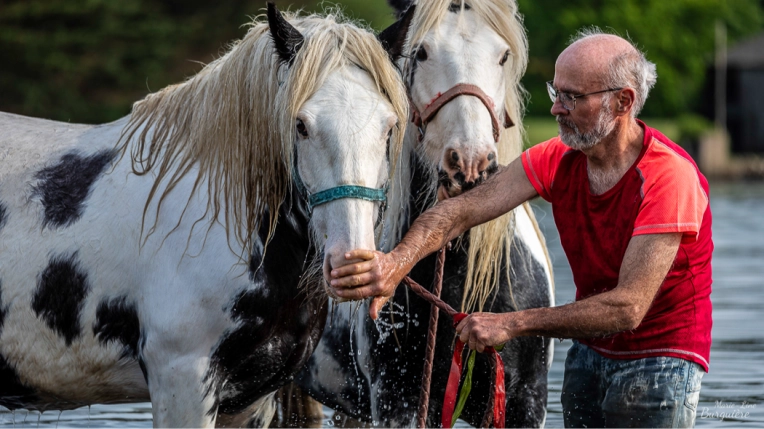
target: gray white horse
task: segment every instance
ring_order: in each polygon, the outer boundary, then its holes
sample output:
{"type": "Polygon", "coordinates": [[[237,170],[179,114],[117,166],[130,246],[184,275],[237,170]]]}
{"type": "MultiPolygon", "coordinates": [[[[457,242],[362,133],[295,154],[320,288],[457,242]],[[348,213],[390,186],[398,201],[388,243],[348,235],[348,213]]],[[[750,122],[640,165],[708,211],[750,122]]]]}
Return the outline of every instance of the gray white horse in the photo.
{"type": "MultiPolygon", "coordinates": [[[[399,26],[383,34],[381,43],[372,34],[334,16],[284,16],[269,4],[267,22],[258,19],[230,51],[184,83],[166,88],[136,103],[131,116],[100,126],[73,125],[0,113],[0,405],[13,409],[68,409],[95,403],[151,401],[155,426],[207,427],[215,425],[261,425],[270,420],[270,395],[306,362],[319,338],[326,314],[321,272],[335,267],[345,251],[354,248],[375,248],[375,229],[386,187],[395,193],[395,184],[387,182],[400,150],[408,108],[404,85],[389,56],[400,52],[406,29],[399,26]]],[[[394,207],[386,215],[397,216],[394,207]]]]}
{"type": "MultiPolygon", "coordinates": [[[[523,92],[519,82],[527,63],[527,42],[515,0],[425,0],[393,2],[400,15],[414,3],[416,7],[406,47],[407,57],[400,60],[414,112],[415,125],[408,128],[404,149],[404,161],[396,179],[411,187],[400,230],[387,231],[391,246],[409,223],[438,198],[447,198],[478,185],[493,171],[520,155],[522,144],[523,92]]],[[[420,391],[429,305],[400,285],[392,302],[376,324],[369,319],[367,302],[359,308],[342,303],[327,322],[322,339],[297,381],[302,389],[326,405],[369,424],[392,427],[413,425],[420,391]]],[[[554,305],[552,274],[546,248],[530,207],[525,205],[505,216],[471,230],[447,252],[442,297],[454,307],[466,312],[481,311],[503,312],[554,305]]],[[[552,340],[531,337],[512,340],[504,350],[507,427],[540,427],[546,422],[547,372],[552,360],[552,340]]],[[[427,427],[438,427],[450,362],[454,333],[450,319],[440,316],[427,427]]],[[[481,356],[477,361],[472,392],[461,418],[475,426],[481,423],[488,396],[489,362],[481,356]]],[[[417,265],[410,276],[426,287],[432,286],[435,260],[433,255],[417,265]]]]}

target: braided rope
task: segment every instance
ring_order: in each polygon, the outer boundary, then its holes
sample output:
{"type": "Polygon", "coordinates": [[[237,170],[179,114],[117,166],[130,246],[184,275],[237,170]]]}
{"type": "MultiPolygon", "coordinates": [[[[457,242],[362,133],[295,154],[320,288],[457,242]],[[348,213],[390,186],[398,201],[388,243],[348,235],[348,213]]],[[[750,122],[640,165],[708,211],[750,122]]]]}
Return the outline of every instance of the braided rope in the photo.
{"type": "MultiPolygon", "coordinates": [[[[426,422],[428,411],[432,370],[434,358],[438,319],[439,311],[437,305],[431,305],[426,348],[426,355],[421,386],[417,419],[417,428],[427,428],[426,422]]],[[[442,288],[442,283],[445,258],[445,247],[438,252],[433,291],[432,294],[427,294],[439,300],[442,288]]],[[[407,277],[410,282],[415,284],[415,282],[407,277]]]]}
{"type": "MultiPolygon", "coordinates": [[[[407,276],[402,280],[411,290],[431,304],[428,335],[427,337],[426,352],[417,418],[417,428],[425,428],[429,405],[431,379],[434,356],[439,310],[443,311],[452,318],[460,313],[440,298],[442,287],[446,248],[445,247],[438,252],[434,284],[432,293],[407,276]]],[[[490,381],[488,402],[480,427],[490,427],[493,423],[494,387],[496,383],[496,369],[498,365],[497,359],[493,355],[489,358],[492,376],[490,381]]]]}
{"type": "Polygon", "coordinates": [[[425,288],[420,285],[408,276],[403,279],[403,281],[406,285],[419,296],[447,314],[452,318],[459,312],[454,309],[447,303],[431,293],[425,288]]]}

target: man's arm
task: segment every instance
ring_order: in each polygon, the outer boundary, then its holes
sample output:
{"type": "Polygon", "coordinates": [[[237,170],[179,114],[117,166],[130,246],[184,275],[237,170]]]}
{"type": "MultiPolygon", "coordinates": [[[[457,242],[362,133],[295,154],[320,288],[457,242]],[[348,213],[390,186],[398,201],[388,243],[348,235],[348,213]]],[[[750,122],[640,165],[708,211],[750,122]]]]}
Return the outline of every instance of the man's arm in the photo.
{"type": "Polygon", "coordinates": [[[332,278],[331,285],[336,296],[346,299],[360,299],[372,296],[377,297],[372,303],[370,311],[372,318],[376,319],[379,309],[394,293],[395,288],[416,263],[429,254],[438,250],[470,228],[498,217],[537,195],[525,173],[520,157],[489,178],[486,182],[459,196],[442,201],[424,213],[416,220],[400,243],[388,254],[363,250],[349,251],[345,256],[347,260],[360,259],[364,261],[337,268],[331,272],[332,278]]]}
{"type": "Polygon", "coordinates": [[[680,244],[682,233],[633,236],[629,242],[619,274],[619,285],[612,290],[569,304],[558,307],[532,309],[518,312],[498,314],[488,313],[476,313],[463,320],[456,328],[461,340],[474,349],[481,351],[487,346],[502,344],[515,337],[522,336],[541,336],[559,338],[593,338],[633,329],[639,325],[649,309],[675,258],[680,244]]]}

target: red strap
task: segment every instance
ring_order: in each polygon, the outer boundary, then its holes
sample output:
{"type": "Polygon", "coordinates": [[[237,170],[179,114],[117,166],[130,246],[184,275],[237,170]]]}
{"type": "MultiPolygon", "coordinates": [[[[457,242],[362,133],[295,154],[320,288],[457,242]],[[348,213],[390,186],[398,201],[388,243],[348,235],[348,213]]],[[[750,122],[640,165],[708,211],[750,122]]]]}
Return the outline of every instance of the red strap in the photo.
{"type": "Polygon", "coordinates": [[[458,313],[453,316],[453,327],[456,328],[460,322],[468,316],[466,313],[458,313]]]}
{"type": "MultiPolygon", "coordinates": [[[[452,361],[443,404],[442,415],[442,428],[450,428],[453,414],[457,398],[462,369],[462,354],[465,344],[457,339],[452,361]]],[[[453,316],[454,328],[468,315],[464,313],[459,313],[453,316]]]]}
{"type": "Polygon", "coordinates": [[[494,405],[493,409],[494,414],[493,419],[493,424],[495,428],[504,428],[505,422],[505,395],[504,372],[504,366],[500,355],[495,349],[491,348],[495,358],[496,367],[495,382],[494,405]]]}
{"type": "MultiPolygon", "coordinates": [[[[445,394],[442,412],[442,428],[451,428],[451,422],[458,394],[459,386],[462,370],[462,355],[465,344],[457,338],[445,394]]],[[[503,362],[498,352],[492,347],[487,347],[484,352],[493,354],[496,363],[494,400],[493,409],[493,424],[495,428],[504,428],[505,420],[505,399],[504,368],[503,362]]],[[[468,315],[464,313],[459,313],[453,316],[453,326],[456,327],[468,315]]]]}
{"type": "Polygon", "coordinates": [[[442,428],[450,428],[453,414],[457,398],[460,378],[462,370],[462,361],[461,357],[464,346],[464,343],[457,339],[456,346],[454,352],[443,405],[442,416],[442,428]]]}

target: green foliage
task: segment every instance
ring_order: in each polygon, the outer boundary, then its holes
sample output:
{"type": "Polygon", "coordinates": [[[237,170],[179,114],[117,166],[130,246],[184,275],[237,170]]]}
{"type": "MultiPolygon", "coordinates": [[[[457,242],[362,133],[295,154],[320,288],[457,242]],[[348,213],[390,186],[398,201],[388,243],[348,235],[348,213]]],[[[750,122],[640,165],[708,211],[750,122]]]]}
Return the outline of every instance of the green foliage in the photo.
{"type": "MultiPolygon", "coordinates": [[[[4,59],[0,73],[0,110],[64,121],[98,123],[110,121],[129,113],[132,103],[149,93],[191,76],[201,68],[200,62],[206,63],[216,58],[228,43],[243,36],[252,17],[263,12],[265,1],[230,0],[218,2],[195,0],[0,0],[0,58],[4,59]]],[[[365,20],[379,29],[392,22],[392,13],[382,0],[372,7],[363,0],[343,1],[343,9],[352,17],[365,20]]],[[[328,5],[315,2],[302,2],[307,10],[319,10],[328,5]]],[[[283,9],[301,7],[301,2],[275,1],[283,9]]]]}
{"type": "MultiPolygon", "coordinates": [[[[250,18],[263,12],[265,0],[223,0],[215,2],[204,0],[0,0],[0,110],[73,122],[106,122],[129,113],[131,104],[149,92],[183,80],[200,69],[198,62],[206,63],[218,56],[229,42],[243,36],[250,18]]],[[[707,97],[701,93],[707,68],[713,57],[715,19],[727,23],[730,42],[762,30],[764,19],[759,0],[542,0],[519,0],[529,35],[531,59],[524,83],[532,95],[529,112],[535,115],[548,115],[550,106],[543,82],[553,78],[555,60],[573,34],[583,26],[596,25],[631,37],[658,66],[658,82],[644,110],[646,116],[676,116],[704,103],[707,97]]],[[[378,31],[393,22],[392,12],[384,0],[334,0],[351,18],[363,20],[378,31]]],[[[275,0],[280,8],[320,10],[335,3],[318,0],[275,0]]]]}
{"type": "Polygon", "coordinates": [[[553,79],[555,58],[567,45],[571,37],[580,29],[592,25],[628,37],[646,52],[648,59],[657,64],[658,81],[643,111],[644,116],[676,116],[706,102],[708,95],[701,94],[707,67],[713,60],[715,42],[714,31],[715,20],[720,20],[727,24],[729,41],[733,41],[762,30],[764,19],[760,2],[756,0],[593,0],[571,2],[567,0],[519,0],[520,10],[524,15],[529,37],[530,51],[529,69],[523,81],[531,95],[530,114],[548,114],[551,107],[543,82],[553,79]]]}
{"type": "Polygon", "coordinates": [[[0,58],[5,59],[0,78],[0,110],[67,121],[86,122],[102,122],[115,119],[129,112],[131,104],[151,90],[157,90],[194,72],[200,67],[185,60],[191,57],[208,60],[213,58],[209,53],[218,50],[222,42],[243,33],[237,27],[246,21],[244,8],[230,1],[226,7],[202,1],[98,0],[17,0],[4,3],[0,13],[0,58]]]}
{"type": "Polygon", "coordinates": [[[689,114],[683,114],[678,117],[676,121],[678,129],[680,142],[697,141],[702,136],[713,128],[713,123],[705,118],[696,114],[689,114]]]}

